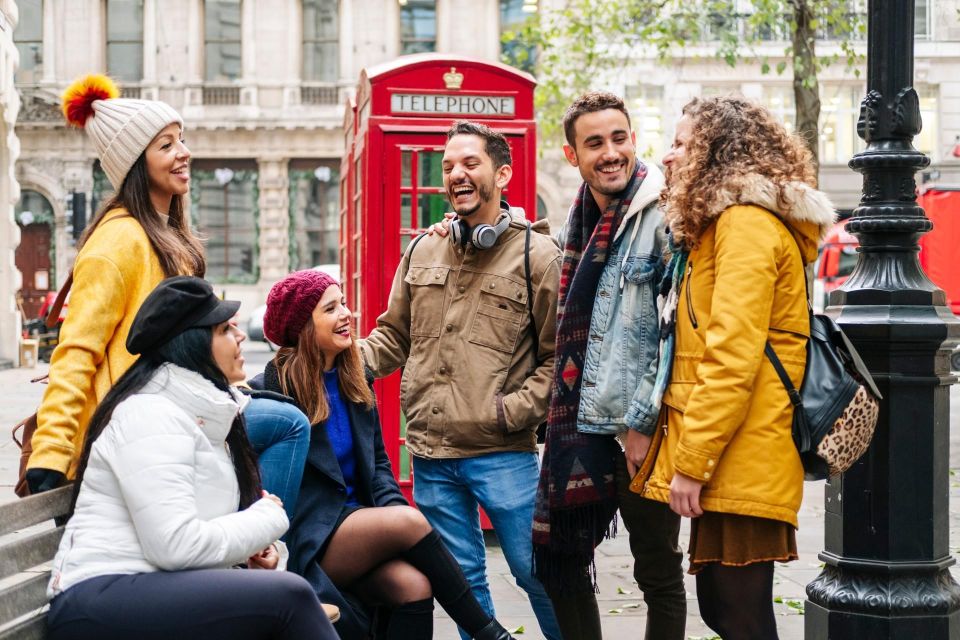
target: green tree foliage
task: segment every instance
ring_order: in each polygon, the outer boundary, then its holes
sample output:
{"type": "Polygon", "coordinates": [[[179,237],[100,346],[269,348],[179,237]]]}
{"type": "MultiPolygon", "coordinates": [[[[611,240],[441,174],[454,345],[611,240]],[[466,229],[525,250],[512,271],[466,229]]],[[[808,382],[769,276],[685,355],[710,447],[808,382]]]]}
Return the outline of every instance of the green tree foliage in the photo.
{"type": "Polygon", "coordinates": [[[731,67],[741,62],[759,64],[762,73],[792,74],[796,109],[796,127],[817,158],[818,123],[820,110],[818,74],[824,67],[842,60],[858,76],[860,58],[852,44],[867,32],[863,14],[857,11],[858,0],[701,0],[567,0],[560,9],[541,8],[520,30],[503,34],[504,42],[513,45],[504,61],[528,69],[533,61],[539,84],[536,97],[541,132],[545,139],[557,139],[561,134],[561,118],[566,107],[575,96],[629,69],[632,59],[654,56],[664,62],[690,54],[692,48],[706,45],[731,67]],[[832,56],[817,56],[817,39],[829,39],[837,45],[832,56]],[[783,49],[771,57],[769,44],[782,43],[783,49]]]}

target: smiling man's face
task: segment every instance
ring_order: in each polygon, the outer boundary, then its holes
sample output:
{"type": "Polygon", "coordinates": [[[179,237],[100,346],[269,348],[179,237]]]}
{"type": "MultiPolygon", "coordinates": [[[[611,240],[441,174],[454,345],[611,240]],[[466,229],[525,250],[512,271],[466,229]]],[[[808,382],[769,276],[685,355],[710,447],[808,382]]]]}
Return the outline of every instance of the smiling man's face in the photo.
{"type": "Polygon", "coordinates": [[[635,167],[635,138],[625,114],[616,109],[605,109],[580,115],[574,123],[575,146],[564,145],[564,153],[570,164],[578,168],[583,179],[590,188],[597,202],[602,206],[612,197],[620,193],[628,184],[635,167]]]}

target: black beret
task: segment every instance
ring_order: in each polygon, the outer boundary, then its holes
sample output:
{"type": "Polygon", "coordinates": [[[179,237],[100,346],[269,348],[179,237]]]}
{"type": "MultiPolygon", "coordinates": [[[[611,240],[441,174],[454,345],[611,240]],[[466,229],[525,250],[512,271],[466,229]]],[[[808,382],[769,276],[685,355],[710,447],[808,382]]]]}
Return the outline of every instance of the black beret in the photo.
{"type": "Polygon", "coordinates": [[[230,319],[235,315],[240,305],[239,301],[224,301],[216,296],[211,285],[201,278],[190,276],[176,276],[163,280],[146,298],[136,315],[126,341],[127,350],[132,354],[141,354],[157,349],[185,330],[194,327],[214,326],[230,319]]]}

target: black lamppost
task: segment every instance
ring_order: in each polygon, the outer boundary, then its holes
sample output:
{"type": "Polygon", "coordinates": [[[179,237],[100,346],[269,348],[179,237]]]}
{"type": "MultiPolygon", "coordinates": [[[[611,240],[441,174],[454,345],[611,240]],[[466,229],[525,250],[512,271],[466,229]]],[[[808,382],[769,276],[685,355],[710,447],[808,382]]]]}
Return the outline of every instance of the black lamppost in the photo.
{"type": "Polygon", "coordinates": [[[916,202],[914,174],[930,161],[910,145],[921,126],[918,96],[912,87],[914,0],[870,0],[868,7],[868,93],[863,101],[857,130],[868,146],[848,164],[863,175],[862,200],[847,228],[860,239],[860,256],[856,269],[842,288],[830,295],[831,311],[856,345],[884,395],[878,428],[868,454],[843,476],[826,484],[826,533],[823,571],[807,588],[805,633],[807,640],[960,639],[960,588],[950,575],[948,480],[949,460],[949,349],[960,336],[960,324],[946,306],[945,295],[924,274],[918,263],[918,238],[933,227],[916,202]]]}

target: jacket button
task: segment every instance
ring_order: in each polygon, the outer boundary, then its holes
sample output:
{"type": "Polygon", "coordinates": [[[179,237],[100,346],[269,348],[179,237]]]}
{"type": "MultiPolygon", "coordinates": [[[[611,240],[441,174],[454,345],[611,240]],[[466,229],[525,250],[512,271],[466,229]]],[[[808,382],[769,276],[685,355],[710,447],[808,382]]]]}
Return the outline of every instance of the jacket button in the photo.
{"type": "Polygon", "coordinates": [[[441,411],[440,410],[437,406],[431,408],[431,410],[433,414],[437,414],[441,411]]]}
{"type": "Polygon", "coordinates": [[[709,472],[705,472],[703,475],[705,479],[709,479],[711,474],[709,472]]]}
{"type": "Polygon", "coordinates": [[[432,454],[433,453],[433,449],[429,447],[426,450],[426,451],[428,454],[432,454]]]}
{"type": "Polygon", "coordinates": [[[495,289],[495,284],[496,283],[492,282],[489,284],[489,288],[491,289],[495,289]]]}
{"type": "Polygon", "coordinates": [[[449,331],[453,331],[453,325],[451,324],[447,324],[446,327],[446,331],[451,332],[449,331]]]}
{"type": "Polygon", "coordinates": [[[445,366],[441,366],[439,369],[439,373],[441,374],[445,374],[446,372],[447,371],[445,366]]]}
{"type": "Polygon", "coordinates": [[[707,466],[709,467],[713,467],[715,463],[713,459],[707,461],[707,466]]]}
{"type": "Polygon", "coordinates": [[[435,273],[434,275],[435,279],[439,279],[440,277],[440,273],[435,273]]]}
{"type": "Polygon", "coordinates": [[[465,291],[466,290],[464,286],[459,286],[458,289],[459,293],[464,293],[465,291]]]}

